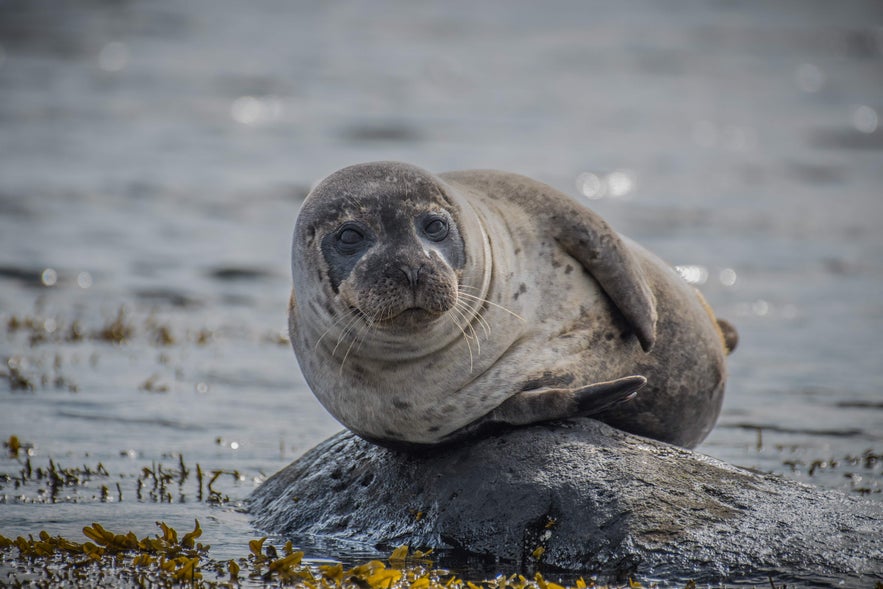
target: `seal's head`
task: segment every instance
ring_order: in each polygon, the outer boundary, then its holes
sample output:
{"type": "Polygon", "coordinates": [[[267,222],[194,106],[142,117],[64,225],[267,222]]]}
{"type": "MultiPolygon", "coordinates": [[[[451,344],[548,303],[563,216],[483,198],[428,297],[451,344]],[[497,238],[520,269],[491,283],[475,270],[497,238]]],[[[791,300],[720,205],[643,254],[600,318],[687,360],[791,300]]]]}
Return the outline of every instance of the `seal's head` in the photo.
{"type": "Polygon", "coordinates": [[[307,197],[296,222],[292,258],[295,292],[298,298],[322,291],[323,309],[313,309],[327,316],[323,319],[333,325],[339,318],[355,316],[374,331],[392,335],[397,333],[411,335],[429,327],[458,304],[458,287],[467,258],[466,247],[458,221],[460,208],[438,178],[419,168],[401,163],[379,162],[347,167],[324,179],[307,197]],[[318,280],[322,287],[296,283],[318,280]]]}

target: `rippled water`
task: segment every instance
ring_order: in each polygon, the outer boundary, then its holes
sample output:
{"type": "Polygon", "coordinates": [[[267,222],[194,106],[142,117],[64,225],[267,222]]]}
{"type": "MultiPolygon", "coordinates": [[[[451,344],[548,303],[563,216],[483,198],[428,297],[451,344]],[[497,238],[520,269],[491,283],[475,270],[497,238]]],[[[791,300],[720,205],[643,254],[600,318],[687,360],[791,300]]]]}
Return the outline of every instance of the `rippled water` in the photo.
{"type": "Polygon", "coordinates": [[[310,395],[284,339],[290,231],[300,202],[312,183],[339,167],[361,161],[398,158],[437,171],[489,166],[530,175],[584,200],[617,227],[682,269],[741,333],[721,420],[700,451],[740,465],[881,499],[883,437],[883,365],[879,342],[883,318],[883,29],[879,2],[756,4],[633,1],[589,6],[562,1],[549,8],[524,2],[446,3],[420,6],[407,2],[94,2],[61,4],[38,0],[0,2],[0,357],[7,365],[0,386],[0,438],[19,437],[26,450],[0,459],[0,471],[18,477],[28,450],[33,468],[103,466],[109,473],[53,492],[45,482],[0,481],[0,533],[7,536],[44,530],[76,537],[89,521],[146,535],[160,518],[183,529],[197,516],[218,555],[243,555],[253,532],[236,506],[257,483],[339,428],[310,395]],[[179,469],[179,454],[190,474],[161,490],[143,469],[179,469]],[[194,473],[197,464],[215,483],[222,505],[212,505],[194,473]],[[132,334],[116,345],[109,332],[121,307],[132,334]]]}

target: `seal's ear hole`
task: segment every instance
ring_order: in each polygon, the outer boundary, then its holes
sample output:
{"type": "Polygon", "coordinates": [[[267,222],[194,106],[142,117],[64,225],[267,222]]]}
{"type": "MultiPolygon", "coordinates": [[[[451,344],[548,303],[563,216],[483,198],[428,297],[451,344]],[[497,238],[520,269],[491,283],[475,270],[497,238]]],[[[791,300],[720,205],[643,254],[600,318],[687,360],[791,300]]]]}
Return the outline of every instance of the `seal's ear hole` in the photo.
{"type": "Polygon", "coordinates": [[[437,215],[431,215],[422,220],[422,226],[423,232],[430,240],[437,241],[442,241],[449,235],[449,226],[446,219],[437,215]]]}

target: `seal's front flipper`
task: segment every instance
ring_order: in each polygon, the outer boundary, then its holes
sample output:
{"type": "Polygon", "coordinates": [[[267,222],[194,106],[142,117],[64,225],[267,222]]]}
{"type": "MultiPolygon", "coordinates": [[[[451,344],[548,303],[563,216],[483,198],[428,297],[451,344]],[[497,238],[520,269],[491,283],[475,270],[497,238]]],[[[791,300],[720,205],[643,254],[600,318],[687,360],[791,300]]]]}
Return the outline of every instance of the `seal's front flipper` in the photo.
{"type": "Polygon", "coordinates": [[[648,353],[655,343],[657,318],[656,301],[638,261],[630,251],[624,240],[602,219],[589,210],[575,209],[573,216],[569,218],[570,226],[562,225],[556,238],[563,248],[572,256],[592,275],[632,327],[643,350],[648,353]]]}
{"type": "Polygon", "coordinates": [[[521,208],[530,219],[530,227],[537,227],[550,236],[594,278],[632,328],[643,350],[648,353],[655,343],[657,318],[656,301],[639,260],[628,243],[597,214],[547,185],[523,176],[484,170],[444,173],[442,179],[484,193],[494,200],[503,199],[521,208]]]}
{"type": "MultiPolygon", "coordinates": [[[[466,426],[447,435],[440,443],[447,444],[491,434],[509,427],[579,416],[589,416],[597,414],[634,397],[647,381],[644,376],[630,376],[612,381],[599,383],[572,389],[540,389],[520,392],[509,398],[494,410],[466,426]]],[[[379,444],[402,449],[402,445],[392,445],[387,442],[371,440],[379,444]]]]}
{"type": "Polygon", "coordinates": [[[523,425],[538,422],[578,416],[588,416],[597,414],[618,404],[631,399],[648,382],[644,376],[629,376],[617,380],[599,383],[572,389],[544,389],[521,392],[508,399],[488,416],[490,421],[514,425],[523,425]]]}

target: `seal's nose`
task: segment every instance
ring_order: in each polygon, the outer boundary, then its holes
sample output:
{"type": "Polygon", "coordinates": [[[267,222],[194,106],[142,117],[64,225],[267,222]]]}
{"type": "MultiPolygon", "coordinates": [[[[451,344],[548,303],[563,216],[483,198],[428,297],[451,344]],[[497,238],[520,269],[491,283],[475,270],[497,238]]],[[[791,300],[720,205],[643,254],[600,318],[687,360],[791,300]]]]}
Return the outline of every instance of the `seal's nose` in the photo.
{"type": "Polygon", "coordinates": [[[420,264],[416,268],[408,264],[401,264],[397,267],[405,277],[409,285],[412,289],[417,286],[420,276],[421,271],[424,269],[424,265],[420,264]]]}

